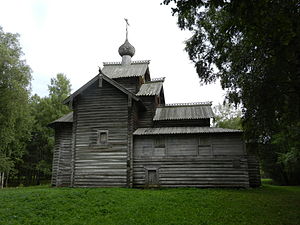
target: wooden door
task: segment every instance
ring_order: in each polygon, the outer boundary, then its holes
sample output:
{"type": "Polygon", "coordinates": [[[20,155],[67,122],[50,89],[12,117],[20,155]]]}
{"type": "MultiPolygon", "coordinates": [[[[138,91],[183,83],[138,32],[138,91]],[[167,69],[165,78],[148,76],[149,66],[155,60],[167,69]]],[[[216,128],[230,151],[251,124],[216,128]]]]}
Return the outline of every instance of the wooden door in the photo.
{"type": "Polygon", "coordinates": [[[159,185],[158,172],[157,170],[151,169],[149,170],[147,170],[147,177],[146,182],[148,187],[157,187],[159,185]]]}

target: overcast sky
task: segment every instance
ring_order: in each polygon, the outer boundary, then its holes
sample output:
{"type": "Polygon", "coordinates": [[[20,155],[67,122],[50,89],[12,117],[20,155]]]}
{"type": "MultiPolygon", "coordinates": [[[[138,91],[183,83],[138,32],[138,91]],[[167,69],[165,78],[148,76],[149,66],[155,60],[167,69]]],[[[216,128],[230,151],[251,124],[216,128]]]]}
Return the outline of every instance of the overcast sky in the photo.
{"type": "Polygon", "coordinates": [[[164,87],[166,103],[174,103],[212,101],[214,105],[223,101],[225,92],[221,90],[220,83],[204,86],[200,84],[194,66],[190,61],[187,54],[184,50],[184,41],[190,37],[190,33],[179,29],[176,23],[176,17],[172,17],[170,6],[160,5],[161,0],[111,0],[107,1],[87,0],[0,0],[0,24],[6,32],[19,33],[21,45],[27,62],[33,70],[32,92],[44,97],[48,93],[47,86],[52,78],[58,73],[64,73],[70,79],[73,93],[98,73],[98,66],[102,66],[102,62],[121,61],[117,48],[125,41],[125,25],[124,18],[128,18],[130,24],[129,31],[129,42],[135,47],[136,52],[132,60],[150,60],[150,74],[152,78],[159,77],[166,77],[164,87]]]}

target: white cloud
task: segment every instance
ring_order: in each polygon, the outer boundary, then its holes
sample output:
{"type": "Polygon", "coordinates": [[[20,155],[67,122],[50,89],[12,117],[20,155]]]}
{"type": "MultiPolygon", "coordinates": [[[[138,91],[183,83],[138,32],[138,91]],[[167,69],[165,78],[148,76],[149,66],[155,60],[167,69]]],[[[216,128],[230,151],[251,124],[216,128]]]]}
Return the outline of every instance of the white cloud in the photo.
{"type": "Polygon", "coordinates": [[[139,0],[126,1],[122,0],[99,1],[88,0],[84,1],[54,0],[35,0],[23,1],[12,0],[8,1],[1,1],[0,16],[0,22],[5,31],[21,33],[20,41],[28,63],[32,68],[34,80],[32,84],[33,92],[42,95],[46,95],[50,78],[61,72],[66,74],[72,82],[73,92],[97,74],[98,66],[102,66],[102,61],[119,61],[118,48],[125,40],[125,25],[124,18],[128,18],[130,23],[129,32],[129,40],[136,49],[136,54],[133,59],[151,59],[150,70],[152,77],[166,76],[165,89],[166,102],[184,102],[213,100],[215,104],[223,101],[224,92],[219,85],[200,86],[198,77],[193,66],[184,50],[184,42],[189,36],[188,32],[180,30],[176,24],[176,18],[171,16],[171,10],[169,6],[160,5],[160,0],[151,1],[139,0]]]}

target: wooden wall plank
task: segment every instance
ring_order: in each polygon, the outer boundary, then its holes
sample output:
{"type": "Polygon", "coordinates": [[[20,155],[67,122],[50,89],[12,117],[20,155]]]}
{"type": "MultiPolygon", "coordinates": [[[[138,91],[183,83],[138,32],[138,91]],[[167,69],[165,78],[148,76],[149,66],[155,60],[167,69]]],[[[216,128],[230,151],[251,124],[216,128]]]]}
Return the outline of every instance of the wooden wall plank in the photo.
{"type": "Polygon", "coordinates": [[[241,139],[233,135],[232,139],[226,135],[221,135],[217,136],[211,135],[164,135],[166,152],[166,156],[154,156],[153,151],[155,139],[155,135],[151,136],[136,136],[134,140],[135,141],[134,150],[134,187],[145,187],[147,184],[147,170],[157,169],[159,176],[159,185],[162,187],[214,187],[249,187],[248,162],[243,147],[241,139]],[[203,155],[198,153],[199,144],[204,144],[198,139],[208,139],[213,149],[214,143],[219,143],[225,142],[224,148],[213,151],[214,153],[203,155]],[[234,167],[233,160],[238,160],[239,164],[238,168],[234,167]],[[153,153],[149,154],[145,151],[145,147],[153,153]],[[235,149],[235,146],[239,146],[238,150],[235,149]],[[225,152],[230,154],[224,155],[225,152]]]}
{"type": "Polygon", "coordinates": [[[59,187],[64,186],[70,186],[71,184],[71,161],[72,155],[71,151],[72,147],[72,124],[70,123],[63,123],[61,124],[56,126],[55,133],[55,146],[54,150],[52,179],[52,185],[55,186],[59,187]]]}
{"type": "Polygon", "coordinates": [[[74,183],[74,187],[97,186],[128,186],[127,177],[128,143],[128,122],[129,118],[128,109],[128,98],[125,94],[103,80],[102,87],[98,87],[97,84],[93,84],[78,97],[74,114],[77,114],[76,139],[76,144],[74,183]],[[100,145],[97,141],[98,136],[97,130],[107,130],[108,134],[108,143],[100,145]]]}

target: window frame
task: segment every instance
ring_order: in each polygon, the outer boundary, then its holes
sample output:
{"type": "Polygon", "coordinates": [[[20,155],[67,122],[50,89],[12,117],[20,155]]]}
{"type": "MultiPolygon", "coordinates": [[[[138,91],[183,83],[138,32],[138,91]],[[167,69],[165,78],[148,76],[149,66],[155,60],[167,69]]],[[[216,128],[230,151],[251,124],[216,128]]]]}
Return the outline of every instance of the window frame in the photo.
{"type": "Polygon", "coordinates": [[[108,145],[108,134],[109,134],[108,130],[97,130],[97,135],[96,144],[99,145],[108,145]],[[101,141],[101,134],[105,134],[106,136],[106,140],[105,142],[101,141]]]}
{"type": "Polygon", "coordinates": [[[165,138],[164,136],[158,136],[154,138],[154,148],[164,148],[166,147],[165,138]]]}

